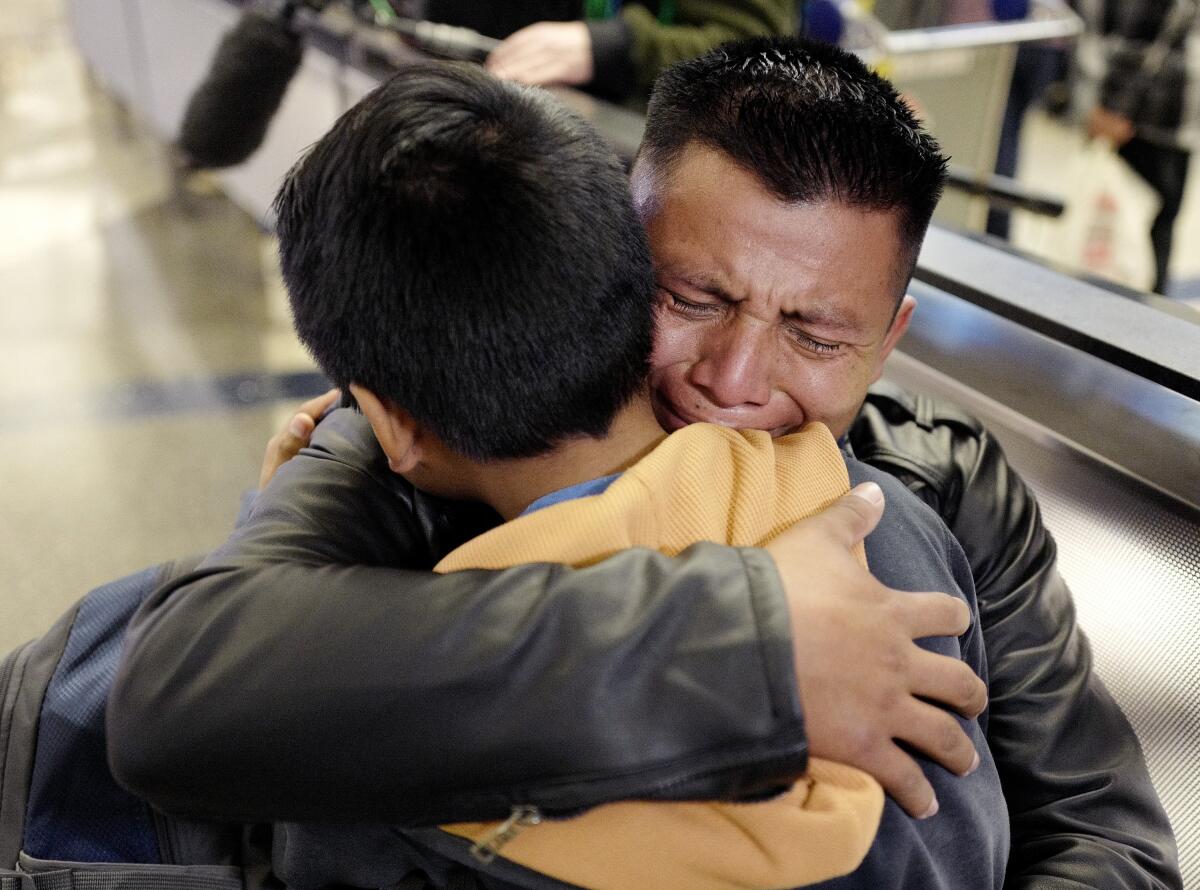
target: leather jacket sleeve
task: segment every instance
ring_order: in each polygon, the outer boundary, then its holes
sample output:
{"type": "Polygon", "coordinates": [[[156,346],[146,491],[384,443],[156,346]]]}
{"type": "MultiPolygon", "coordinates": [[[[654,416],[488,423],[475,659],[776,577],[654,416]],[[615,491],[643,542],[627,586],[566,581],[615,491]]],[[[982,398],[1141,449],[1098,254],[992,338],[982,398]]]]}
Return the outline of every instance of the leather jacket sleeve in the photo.
{"type": "Polygon", "coordinates": [[[282,468],[232,539],[195,570],[160,587],[134,618],[108,709],[109,757],[117,780],[164,811],[177,815],[250,821],[357,820],[413,825],[505,817],[516,803],[563,815],[615,798],[737,799],[785,785],[806,769],[806,745],[795,683],[786,603],[774,565],[764,552],[700,544],[674,560],[649,551],[630,551],[584,571],[536,564],[501,572],[428,573],[435,560],[497,518],[427,499],[389,472],[365,421],[346,409],[321,422],[311,448],[282,468]]]}
{"type": "Polygon", "coordinates": [[[855,456],[898,477],[942,515],[967,554],[975,581],[989,671],[990,721],[987,735],[1010,810],[1012,845],[1006,888],[1180,888],[1175,839],[1151,781],[1133,730],[1092,669],[1091,649],[1077,622],[1069,590],[1056,570],[1056,544],[1042,523],[1035,497],[1007,462],[999,445],[974,418],[947,404],[882,385],[874,389],[849,435],[855,456]]]}

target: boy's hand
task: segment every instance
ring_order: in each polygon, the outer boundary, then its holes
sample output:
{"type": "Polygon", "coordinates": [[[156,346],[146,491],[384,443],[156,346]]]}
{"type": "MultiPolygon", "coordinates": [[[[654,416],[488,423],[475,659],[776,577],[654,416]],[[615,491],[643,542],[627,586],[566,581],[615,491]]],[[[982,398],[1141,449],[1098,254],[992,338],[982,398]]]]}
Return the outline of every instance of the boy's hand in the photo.
{"type": "Polygon", "coordinates": [[[279,432],[268,441],[260,473],[259,488],[260,492],[267,485],[281,466],[293,457],[309,443],[317,421],[323,414],[335,405],[341,393],[340,389],[334,388],[322,395],[304,402],[279,432]]]}
{"type": "Polygon", "coordinates": [[[952,716],[929,701],[943,704],[969,718],[979,715],[987,703],[986,685],[961,661],[921,649],[913,641],[926,636],[958,636],[969,628],[969,610],[961,599],[942,593],[909,593],[889,589],[866,572],[852,554],[852,548],[874,528],[883,512],[883,494],[875,483],[865,483],[821,513],[797,524],[766,547],[777,564],[790,607],[796,672],[811,755],[853,765],[872,775],[908,813],[922,819],[938,811],[933,789],[915,760],[896,743],[905,742],[956,774],[967,775],[979,762],[974,746],[952,716]]]}

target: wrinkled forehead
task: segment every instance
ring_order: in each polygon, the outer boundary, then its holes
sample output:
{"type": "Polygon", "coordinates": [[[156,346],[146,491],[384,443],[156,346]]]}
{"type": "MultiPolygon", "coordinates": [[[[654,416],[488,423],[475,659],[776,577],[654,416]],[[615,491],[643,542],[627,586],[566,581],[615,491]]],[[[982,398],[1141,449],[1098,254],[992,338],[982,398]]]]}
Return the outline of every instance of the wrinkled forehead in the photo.
{"type": "Polygon", "coordinates": [[[697,146],[663,172],[643,157],[632,172],[631,186],[642,221],[647,226],[657,269],[737,300],[761,295],[782,312],[797,311],[799,302],[810,308],[838,305],[865,319],[869,327],[890,322],[907,286],[912,259],[903,245],[900,212],[857,207],[834,200],[811,203],[788,203],[773,195],[756,176],[714,150],[697,146]]]}

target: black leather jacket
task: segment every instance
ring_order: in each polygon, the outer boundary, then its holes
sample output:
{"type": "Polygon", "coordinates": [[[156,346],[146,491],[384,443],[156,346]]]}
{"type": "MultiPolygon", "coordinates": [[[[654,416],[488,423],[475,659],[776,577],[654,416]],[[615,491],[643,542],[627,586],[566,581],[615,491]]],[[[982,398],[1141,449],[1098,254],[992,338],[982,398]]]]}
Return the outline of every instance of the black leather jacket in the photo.
{"type": "Polygon", "coordinates": [[[1089,642],[1078,627],[1070,593],[1056,569],[1056,544],[1042,523],[1035,497],[1007,462],[999,445],[977,420],[948,402],[913,395],[888,383],[874,386],[848,437],[856,457],[897,477],[938,512],[962,545],[972,567],[989,667],[990,720],[987,735],[1000,775],[1010,813],[1012,844],[1006,888],[1060,888],[1181,887],[1174,836],[1152,785],[1134,731],[1093,671],[1089,642]]]}
{"type": "MultiPolygon", "coordinates": [[[[676,559],[632,550],[587,570],[541,565],[431,577],[426,570],[447,551],[496,520],[491,514],[426,498],[389,472],[365,422],[320,425],[312,447],[281,470],[244,526],[198,570],[161,588],[136,616],[109,708],[110,760],[119,779],[168,812],[243,821],[358,820],[414,825],[505,816],[515,802],[560,814],[623,797],[684,799],[751,796],[803,770],[806,754],[802,718],[795,701],[786,608],[773,565],[763,551],[698,545],[676,559]]],[[[953,407],[884,386],[873,390],[848,438],[859,459],[894,474],[942,514],[972,563],[989,663],[991,700],[988,736],[1011,812],[1012,850],[1007,886],[1015,888],[1180,887],[1174,840],[1129,724],[1090,670],[1091,658],[1032,496],[979,423],[953,407]]]]}

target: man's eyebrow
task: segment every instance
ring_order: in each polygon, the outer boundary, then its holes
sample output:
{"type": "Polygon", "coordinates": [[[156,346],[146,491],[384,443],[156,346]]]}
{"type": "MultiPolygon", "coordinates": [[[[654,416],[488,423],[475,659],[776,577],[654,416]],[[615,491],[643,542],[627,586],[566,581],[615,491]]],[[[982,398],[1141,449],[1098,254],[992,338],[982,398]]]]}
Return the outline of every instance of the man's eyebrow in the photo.
{"type": "Polygon", "coordinates": [[[727,291],[717,280],[715,276],[675,272],[668,270],[662,270],[662,276],[681,282],[694,290],[708,294],[728,303],[735,303],[740,302],[742,298],[736,296],[727,291]]]}
{"type": "Polygon", "coordinates": [[[861,329],[859,320],[852,316],[832,307],[809,307],[802,310],[782,311],[781,316],[785,319],[809,326],[817,327],[826,330],[853,333],[858,333],[861,329]]]}

